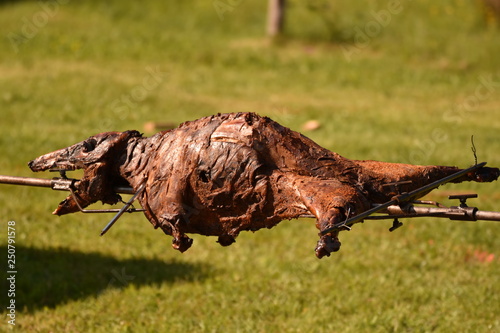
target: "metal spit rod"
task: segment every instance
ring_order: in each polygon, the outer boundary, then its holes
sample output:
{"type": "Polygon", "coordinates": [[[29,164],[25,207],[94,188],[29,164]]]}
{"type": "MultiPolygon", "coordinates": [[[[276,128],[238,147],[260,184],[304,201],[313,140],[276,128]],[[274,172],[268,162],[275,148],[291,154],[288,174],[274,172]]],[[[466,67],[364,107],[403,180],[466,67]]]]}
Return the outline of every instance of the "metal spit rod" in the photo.
{"type": "MultiPolygon", "coordinates": [[[[59,178],[61,177],[50,179],[12,176],[0,175],[0,184],[21,185],[25,186],[44,187],[54,189],[52,190],[70,191],[70,187],[75,185],[80,180],[68,178],[59,178]]],[[[114,190],[116,193],[125,194],[136,194],[132,187],[115,187],[114,190]]]]}

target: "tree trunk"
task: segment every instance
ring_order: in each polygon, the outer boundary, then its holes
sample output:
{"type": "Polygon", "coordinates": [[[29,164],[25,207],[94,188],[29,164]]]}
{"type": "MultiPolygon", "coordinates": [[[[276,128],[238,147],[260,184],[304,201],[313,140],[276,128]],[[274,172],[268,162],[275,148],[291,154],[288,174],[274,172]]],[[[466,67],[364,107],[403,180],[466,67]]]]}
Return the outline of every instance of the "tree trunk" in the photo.
{"type": "Polygon", "coordinates": [[[268,13],[267,28],[267,32],[268,36],[273,37],[277,36],[281,34],[283,29],[284,15],[285,4],[285,0],[269,0],[268,13]]]}

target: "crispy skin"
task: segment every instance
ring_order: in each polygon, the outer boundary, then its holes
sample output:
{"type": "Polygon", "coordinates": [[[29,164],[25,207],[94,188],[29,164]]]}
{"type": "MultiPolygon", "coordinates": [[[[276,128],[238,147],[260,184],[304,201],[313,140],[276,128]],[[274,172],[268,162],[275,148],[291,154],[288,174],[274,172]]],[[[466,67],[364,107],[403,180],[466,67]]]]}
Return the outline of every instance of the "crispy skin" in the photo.
{"type": "MultiPolygon", "coordinates": [[[[29,163],[34,172],[55,168],[71,170],[84,168],[84,176],[78,186],[79,204],[85,206],[100,200],[106,203],[115,203],[119,198],[112,187],[128,184],[137,190],[141,184],[146,183],[145,189],[138,199],[145,210],[145,215],[154,226],[173,236],[173,247],[183,252],[191,246],[192,240],[185,234],[194,233],[218,237],[218,242],[225,246],[230,245],[241,231],[270,228],[283,220],[312,214],[317,218],[316,228],[323,230],[345,219],[347,215],[354,216],[370,208],[372,204],[386,202],[396,193],[384,184],[402,181],[412,181],[401,187],[400,191],[410,191],[461,170],[455,167],[426,166],[370,161],[349,160],[318,145],[310,139],[267,118],[251,113],[217,115],[182,124],[174,130],[161,132],[147,139],[135,131],[102,133],[74,145],[40,157],[29,163]]],[[[320,236],[315,253],[320,258],[340,249],[338,232],[320,236]]],[[[467,175],[456,181],[492,181],[497,179],[500,173],[497,168],[483,168],[477,172],[467,175]]],[[[60,215],[77,211],[73,198],[69,197],[59,205],[54,214],[60,215]]]]}

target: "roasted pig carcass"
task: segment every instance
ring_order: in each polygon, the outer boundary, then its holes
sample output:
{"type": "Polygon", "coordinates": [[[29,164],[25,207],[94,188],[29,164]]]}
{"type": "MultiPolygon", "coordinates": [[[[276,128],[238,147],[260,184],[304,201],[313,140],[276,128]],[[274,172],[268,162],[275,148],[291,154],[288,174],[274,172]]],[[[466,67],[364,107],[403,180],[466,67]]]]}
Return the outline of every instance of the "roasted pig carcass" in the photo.
{"type": "MultiPolygon", "coordinates": [[[[459,171],[457,167],[437,166],[421,166],[363,160],[350,160],[324,148],[299,133],[282,126],[270,119],[253,113],[218,114],[184,123],[174,130],[161,132],[151,137],[143,137],[138,131],[110,132],[98,134],[72,146],[41,156],[28,164],[33,171],[84,169],[84,175],[77,185],[76,196],[70,196],[59,205],[53,214],[61,215],[78,211],[77,202],[82,208],[98,201],[108,204],[115,204],[121,198],[113,189],[119,186],[131,186],[134,190],[145,188],[138,197],[147,218],[155,228],[160,228],[167,234],[173,236],[173,247],[182,252],[191,247],[192,241],[186,234],[193,233],[218,237],[218,242],[224,246],[230,245],[241,231],[273,227],[281,221],[307,215],[317,217],[316,227],[322,232],[350,216],[354,216],[390,199],[396,194],[387,183],[401,183],[400,191],[411,191],[459,171]]],[[[315,252],[319,258],[339,250],[338,230],[320,236],[315,252]]],[[[500,169],[484,167],[460,177],[453,182],[471,181],[488,182],[498,179],[500,169]]]]}

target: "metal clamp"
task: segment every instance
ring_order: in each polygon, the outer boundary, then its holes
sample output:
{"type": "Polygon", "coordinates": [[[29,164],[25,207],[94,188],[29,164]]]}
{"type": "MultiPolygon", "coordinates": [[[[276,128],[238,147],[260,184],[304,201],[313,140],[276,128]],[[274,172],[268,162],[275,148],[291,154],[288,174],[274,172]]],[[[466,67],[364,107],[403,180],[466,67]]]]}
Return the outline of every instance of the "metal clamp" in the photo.
{"type": "Polygon", "coordinates": [[[389,229],[390,232],[392,232],[402,226],[403,226],[403,223],[398,220],[398,218],[394,218],[392,227],[390,228],[389,229]]]}
{"type": "Polygon", "coordinates": [[[467,199],[473,198],[477,198],[478,196],[478,194],[463,194],[459,195],[451,195],[447,198],[450,199],[458,199],[460,202],[460,207],[464,208],[467,207],[468,207],[466,203],[467,199]]]}
{"type": "MultiPolygon", "coordinates": [[[[101,232],[99,236],[103,236],[125,212],[128,212],[139,211],[139,210],[133,209],[133,211],[129,210],[129,208],[138,196],[142,193],[146,186],[146,181],[144,181],[138,189],[137,191],[132,197],[119,211],[113,218],[105,227],[101,232]]],[[[144,211],[144,209],[140,210],[144,211]]]]}

